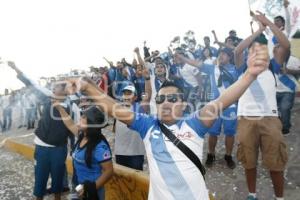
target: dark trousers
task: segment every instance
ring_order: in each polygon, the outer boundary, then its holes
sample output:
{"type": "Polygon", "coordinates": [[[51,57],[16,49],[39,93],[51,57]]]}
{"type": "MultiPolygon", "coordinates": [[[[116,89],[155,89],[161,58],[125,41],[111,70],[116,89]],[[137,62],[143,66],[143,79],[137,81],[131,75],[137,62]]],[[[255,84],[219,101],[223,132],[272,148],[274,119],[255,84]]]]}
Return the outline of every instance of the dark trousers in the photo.
{"type": "Polygon", "coordinates": [[[127,167],[139,170],[143,170],[144,156],[144,155],[127,156],[121,155],[116,155],[116,163],[127,167]]]}
{"type": "Polygon", "coordinates": [[[281,130],[285,133],[288,133],[291,126],[290,120],[291,116],[291,110],[294,104],[295,94],[296,93],[288,92],[277,92],[276,96],[277,98],[277,104],[281,122],[282,122],[283,128],[283,130],[281,130]]]}
{"type": "Polygon", "coordinates": [[[2,129],[3,131],[10,130],[12,122],[12,108],[5,108],[3,111],[3,122],[2,129]]]}
{"type": "Polygon", "coordinates": [[[37,197],[43,197],[46,193],[46,188],[49,175],[51,175],[52,182],[51,183],[51,189],[53,193],[61,193],[63,186],[63,178],[65,171],[65,163],[67,155],[67,146],[65,145],[61,147],[47,147],[36,145],[34,156],[36,162],[35,167],[35,174],[34,195],[37,197]]]}
{"type": "Polygon", "coordinates": [[[35,118],[35,108],[27,108],[26,111],[26,116],[27,128],[29,129],[34,128],[35,118]]]}

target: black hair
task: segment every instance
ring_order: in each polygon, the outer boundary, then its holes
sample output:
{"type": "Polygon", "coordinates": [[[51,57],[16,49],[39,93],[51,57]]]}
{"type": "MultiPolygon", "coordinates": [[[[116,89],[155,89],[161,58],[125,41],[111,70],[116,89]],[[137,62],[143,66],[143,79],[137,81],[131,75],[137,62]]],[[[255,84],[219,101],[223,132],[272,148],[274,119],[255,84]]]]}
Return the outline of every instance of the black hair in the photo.
{"type": "Polygon", "coordinates": [[[285,26],[285,20],[282,16],[278,15],[280,16],[277,16],[273,19],[275,20],[280,19],[285,26]]]}
{"type": "Polygon", "coordinates": [[[229,34],[234,33],[236,34],[236,31],[235,30],[231,30],[230,29],[229,34]]]}
{"type": "Polygon", "coordinates": [[[209,36],[204,36],[203,40],[204,38],[204,40],[207,39],[210,41],[210,40],[209,36]]]}
{"type": "MultiPolygon", "coordinates": [[[[87,136],[88,140],[88,143],[87,141],[86,147],[85,160],[88,167],[91,168],[92,158],[92,154],[96,146],[102,141],[104,141],[107,145],[109,148],[109,144],[107,141],[105,137],[102,133],[101,128],[89,127],[87,130],[86,138],[87,136]]],[[[87,118],[87,124],[90,124],[89,118],[87,118]]]]}
{"type": "Polygon", "coordinates": [[[171,81],[167,80],[166,82],[165,80],[159,89],[158,92],[163,88],[169,87],[173,87],[177,88],[178,92],[184,94],[184,92],[183,88],[173,81],[171,81]]]}
{"type": "Polygon", "coordinates": [[[268,44],[268,41],[263,33],[262,33],[258,36],[257,36],[249,46],[248,49],[250,49],[255,42],[266,45],[268,44]]]}
{"type": "MultiPolygon", "coordinates": [[[[102,141],[104,141],[107,145],[110,148],[109,144],[106,139],[104,135],[102,133],[102,127],[99,127],[99,126],[101,122],[99,121],[105,121],[102,118],[101,114],[104,114],[95,107],[91,107],[89,110],[88,108],[86,112],[83,112],[82,116],[86,116],[87,122],[88,127],[86,133],[87,141],[86,146],[85,159],[86,165],[90,168],[91,168],[93,151],[94,151],[95,147],[102,141]],[[90,116],[93,115],[93,117],[90,116]]],[[[75,146],[79,145],[85,135],[81,134],[75,146]]]]}
{"type": "Polygon", "coordinates": [[[211,49],[208,47],[204,47],[201,54],[203,55],[201,55],[203,59],[205,58],[204,51],[207,49],[209,51],[209,55],[211,58],[213,54],[212,53],[211,49]]]}

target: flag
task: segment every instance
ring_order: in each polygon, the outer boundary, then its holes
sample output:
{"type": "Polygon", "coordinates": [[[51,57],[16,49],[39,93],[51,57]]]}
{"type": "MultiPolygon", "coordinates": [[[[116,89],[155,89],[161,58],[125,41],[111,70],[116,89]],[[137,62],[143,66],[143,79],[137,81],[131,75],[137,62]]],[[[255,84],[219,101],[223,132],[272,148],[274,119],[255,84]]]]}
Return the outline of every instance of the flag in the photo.
{"type": "Polygon", "coordinates": [[[290,32],[288,36],[290,40],[291,39],[293,35],[298,31],[296,30],[300,30],[300,0],[289,0],[289,5],[287,9],[288,13],[286,13],[285,9],[284,8],[284,0],[248,0],[250,10],[254,12],[257,10],[263,12],[272,22],[275,17],[280,15],[281,16],[287,20],[287,14],[289,15],[290,16],[289,23],[287,21],[286,24],[290,24],[290,32]]]}

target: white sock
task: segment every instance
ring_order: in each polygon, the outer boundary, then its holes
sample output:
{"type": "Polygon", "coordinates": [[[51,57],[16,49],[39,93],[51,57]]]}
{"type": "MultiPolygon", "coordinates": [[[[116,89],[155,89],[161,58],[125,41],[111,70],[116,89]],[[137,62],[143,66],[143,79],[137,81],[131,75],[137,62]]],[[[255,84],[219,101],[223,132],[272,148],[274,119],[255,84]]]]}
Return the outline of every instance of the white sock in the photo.
{"type": "Polygon", "coordinates": [[[252,197],[256,198],[256,193],[249,193],[249,196],[254,196],[252,197]]]}
{"type": "Polygon", "coordinates": [[[276,197],[276,200],[284,200],[284,198],[282,197],[276,197]]]}

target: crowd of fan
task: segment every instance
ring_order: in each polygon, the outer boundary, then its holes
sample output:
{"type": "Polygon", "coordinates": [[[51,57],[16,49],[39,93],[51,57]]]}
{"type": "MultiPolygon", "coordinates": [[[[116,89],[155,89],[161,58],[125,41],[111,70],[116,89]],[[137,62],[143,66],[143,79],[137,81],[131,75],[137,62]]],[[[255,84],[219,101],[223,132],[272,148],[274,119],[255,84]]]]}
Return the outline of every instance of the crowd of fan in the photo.
{"type": "MultiPolygon", "coordinates": [[[[158,115],[157,105],[162,104],[166,100],[170,103],[176,103],[180,99],[185,100],[184,115],[192,114],[209,104],[218,100],[228,88],[240,79],[247,69],[246,61],[249,53],[248,47],[256,42],[265,46],[268,41],[263,33],[267,26],[274,35],[269,37],[275,48],[269,69],[272,81],[268,82],[270,77],[262,72],[261,76],[265,85],[260,87],[270,86],[270,90],[262,90],[272,96],[276,92],[271,85],[275,82],[277,93],[277,101],[276,108],[272,107],[273,101],[259,98],[253,93],[249,92],[242,96],[239,103],[235,102],[225,109],[216,120],[210,129],[206,131],[209,135],[208,142],[208,153],[205,163],[206,167],[212,167],[215,161],[215,148],[222,129],[225,136],[225,147],[224,158],[228,167],[233,170],[236,165],[232,155],[237,130],[243,130],[243,137],[239,136],[238,158],[242,163],[246,171],[246,175],[249,191],[248,200],[256,199],[255,184],[257,154],[255,149],[245,155],[245,140],[254,145],[267,145],[267,139],[262,144],[249,138],[245,125],[250,122],[244,119],[238,122],[237,116],[261,117],[260,121],[268,120],[278,124],[274,129],[266,131],[274,135],[271,140],[278,140],[280,144],[276,152],[276,162],[264,160],[264,164],[270,169],[272,179],[277,180],[273,182],[277,199],[283,199],[282,173],[287,159],[284,142],[281,136],[289,134],[291,126],[290,117],[296,90],[296,83],[291,75],[300,71],[288,69],[289,49],[289,42],[282,32],[286,23],[282,17],[277,17],[273,24],[260,13],[255,16],[260,28],[245,40],[240,39],[234,30],[229,31],[224,43],[219,41],[213,30],[214,42],[219,48],[212,47],[209,35],[203,38],[204,46],[197,42],[193,31],[188,31],[183,38],[176,37],[172,40],[169,48],[166,52],[150,51],[150,47],[144,42],[143,55],[138,47],[133,50],[137,56],[130,64],[124,59],[115,63],[106,59],[110,67],[91,68],[93,85],[97,87],[102,94],[106,94],[112,98],[105,97],[104,103],[114,100],[137,113],[158,115]],[[265,113],[256,111],[254,106],[251,111],[243,110],[246,102],[262,103],[261,107],[265,107],[265,113]],[[161,94],[162,88],[178,87],[181,94],[161,94]],[[276,121],[277,106],[282,125],[276,121]],[[238,123],[244,125],[238,128],[238,123]],[[280,135],[273,133],[279,131],[280,135]],[[264,102],[268,104],[266,108],[264,102]]],[[[93,194],[93,189],[97,188],[96,195],[100,199],[104,198],[103,184],[108,180],[112,173],[111,160],[112,155],[108,144],[101,132],[101,128],[97,129],[99,136],[93,136],[92,129],[82,129],[83,134],[78,134],[79,130],[75,129],[72,125],[84,121],[87,125],[100,124],[105,125],[104,115],[91,103],[96,101],[90,94],[73,90],[77,85],[54,81],[52,85],[52,92],[40,87],[25,76],[11,61],[9,65],[18,73],[18,78],[30,87],[10,96],[7,105],[3,105],[3,122],[1,126],[3,132],[9,130],[11,126],[12,107],[17,101],[20,106],[22,119],[19,128],[25,126],[29,129],[33,128],[37,116],[41,116],[36,135],[35,142],[37,146],[35,157],[37,161],[34,193],[38,200],[45,196],[47,179],[50,172],[52,179],[52,187],[49,192],[55,193],[55,198],[59,199],[63,187],[67,188],[69,183],[63,183],[60,178],[65,174],[64,168],[48,169],[42,157],[48,153],[55,157],[49,156],[47,162],[59,163],[58,154],[61,158],[61,166],[64,166],[66,154],[65,146],[68,137],[74,133],[77,139],[70,137],[73,150],[74,167],[77,177],[73,177],[73,185],[84,184],[85,197],[87,191],[93,194]],[[50,109],[45,101],[55,105],[56,110],[53,115],[72,116],[70,121],[64,120],[51,126],[50,109]],[[68,96],[62,101],[45,100],[53,95],[68,96]],[[57,147],[59,152],[50,152],[42,147],[57,147]],[[88,170],[100,170],[93,176],[88,170]],[[86,156],[81,153],[87,143],[86,156]],[[95,155],[91,154],[91,150],[95,150],[95,155]],[[56,136],[48,136],[49,132],[56,136]],[[41,106],[43,111],[38,111],[41,106]],[[68,108],[66,113],[63,108],[68,108]]],[[[128,126],[128,122],[116,119],[114,124],[115,138],[115,153],[117,163],[136,169],[143,170],[144,157],[146,151],[141,137],[145,140],[142,127],[136,127],[136,124],[128,126]]],[[[150,198],[159,197],[152,187],[150,198]]],[[[264,148],[262,154],[267,157],[268,151],[264,148]]],[[[200,137],[204,137],[201,133],[197,133],[200,137]]],[[[162,112],[168,113],[168,109],[162,112]]],[[[165,193],[166,197],[171,194],[165,193]]],[[[256,92],[260,89],[254,88],[256,92]]]]}

